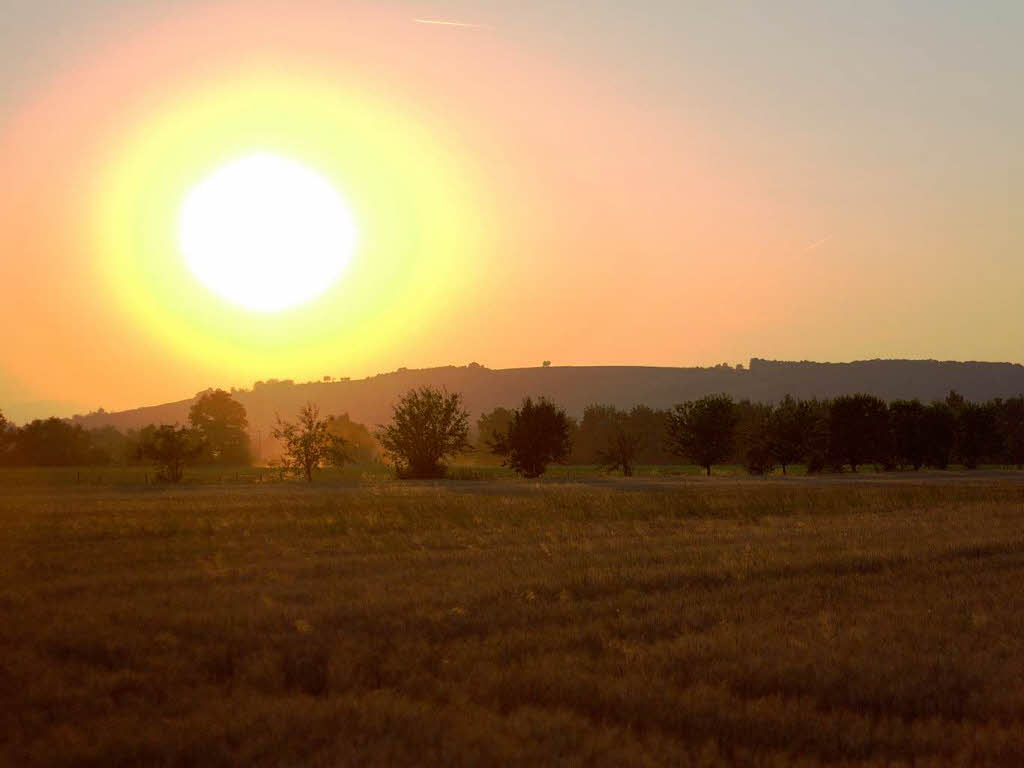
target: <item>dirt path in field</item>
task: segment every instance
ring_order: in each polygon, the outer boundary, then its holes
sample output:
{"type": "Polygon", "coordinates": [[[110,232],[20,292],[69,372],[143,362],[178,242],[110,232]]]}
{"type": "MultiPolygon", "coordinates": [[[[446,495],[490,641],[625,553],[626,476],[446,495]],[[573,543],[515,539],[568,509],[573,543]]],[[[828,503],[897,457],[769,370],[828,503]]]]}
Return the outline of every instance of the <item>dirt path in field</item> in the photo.
{"type": "Polygon", "coordinates": [[[843,485],[888,487],[902,485],[958,485],[1019,484],[1024,488],[1024,472],[1008,470],[958,471],[937,472],[847,473],[836,475],[754,477],[750,476],[693,476],[653,477],[574,476],[572,472],[556,468],[545,477],[535,481],[517,480],[475,481],[450,480],[415,484],[423,486],[433,486],[459,492],[493,495],[526,494],[537,490],[564,487],[587,487],[599,489],[646,492],[653,491],[676,491],[682,488],[709,486],[745,486],[750,487],[779,486],[822,487],[843,485]]]}

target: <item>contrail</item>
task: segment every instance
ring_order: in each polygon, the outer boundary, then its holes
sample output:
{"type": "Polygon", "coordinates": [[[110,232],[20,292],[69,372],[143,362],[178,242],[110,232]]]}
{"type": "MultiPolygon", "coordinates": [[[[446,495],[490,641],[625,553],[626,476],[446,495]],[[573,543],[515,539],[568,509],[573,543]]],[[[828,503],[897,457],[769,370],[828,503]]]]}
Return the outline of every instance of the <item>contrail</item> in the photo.
{"type": "Polygon", "coordinates": [[[454,21],[422,19],[412,19],[413,23],[430,25],[445,26],[484,30],[493,28],[489,25],[454,21]]]}
{"type": "Polygon", "coordinates": [[[832,235],[828,235],[806,247],[803,252],[806,253],[813,251],[830,241],[833,237],[832,235]]]}

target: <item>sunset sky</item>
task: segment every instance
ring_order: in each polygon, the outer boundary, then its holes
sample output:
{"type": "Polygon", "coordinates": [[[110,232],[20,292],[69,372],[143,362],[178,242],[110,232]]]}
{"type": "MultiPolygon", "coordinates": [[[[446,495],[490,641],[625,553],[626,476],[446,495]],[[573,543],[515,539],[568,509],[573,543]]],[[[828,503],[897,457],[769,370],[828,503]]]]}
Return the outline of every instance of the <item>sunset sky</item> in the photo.
{"type": "Polygon", "coordinates": [[[0,54],[0,252],[2,263],[0,410],[17,415],[35,401],[62,415],[103,407],[109,410],[181,399],[209,386],[247,386],[262,378],[360,377],[397,368],[478,362],[493,367],[606,364],[701,365],[764,358],[831,360],[900,357],[1024,362],[1024,45],[1024,3],[936,0],[738,3],[499,0],[488,2],[204,2],[140,0],[37,0],[6,7],[0,54]],[[188,268],[181,244],[182,209],[190,193],[219,169],[254,155],[284,158],[323,179],[343,199],[354,225],[354,246],[340,276],[307,303],[263,312],[225,299],[188,268]]]}

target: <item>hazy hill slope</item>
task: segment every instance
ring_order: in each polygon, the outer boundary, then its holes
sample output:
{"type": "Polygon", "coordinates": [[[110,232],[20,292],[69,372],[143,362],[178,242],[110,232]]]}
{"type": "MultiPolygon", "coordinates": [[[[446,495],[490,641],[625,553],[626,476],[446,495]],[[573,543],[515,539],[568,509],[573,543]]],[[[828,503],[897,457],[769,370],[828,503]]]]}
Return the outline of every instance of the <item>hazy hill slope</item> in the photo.
{"type": "MultiPolygon", "coordinates": [[[[748,369],[716,368],[596,367],[561,367],[491,370],[478,365],[397,371],[360,380],[295,384],[290,382],[268,383],[235,394],[248,410],[253,433],[262,430],[265,439],[277,412],[288,419],[306,401],[316,402],[324,413],[349,413],[354,420],[373,426],[388,420],[395,399],[410,388],[431,384],[463,393],[468,408],[475,415],[499,405],[514,405],[525,395],[547,395],[577,416],[591,402],[627,407],[640,403],[659,408],[716,391],[760,401],[775,401],[787,393],[803,397],[832,397],[843,393],[868,392],[886,399],[919,397],[925,401],[942,398],[952,388],[974,401],[1024,393],[1024,366],[1006,363],[877,360],[838,364],[779,362],[753,359],[748,369]]],[[[111,424],[123,430],[153,423],[185,422],[191,400],[113,413],[97,413],[76,419],[87,428],[111,424]]]]}

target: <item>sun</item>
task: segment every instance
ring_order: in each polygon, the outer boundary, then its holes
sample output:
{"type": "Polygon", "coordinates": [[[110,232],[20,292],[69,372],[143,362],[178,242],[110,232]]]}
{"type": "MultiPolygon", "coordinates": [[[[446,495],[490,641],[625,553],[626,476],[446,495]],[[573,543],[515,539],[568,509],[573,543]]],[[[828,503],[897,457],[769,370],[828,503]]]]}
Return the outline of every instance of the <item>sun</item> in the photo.
{"type": "Polygon", "coordinates": [[[324,176],[298,162],[270,153],[255,153],[222,165],[192,188],[182,204],[179,220],[179,239],[181,252],[193,274],[209,289],[234,304],[256,312],[277,312],[306,304],[330,288],[343,275],[356,249],[357,233],[354,218],[344,198],[324,176]]]}

